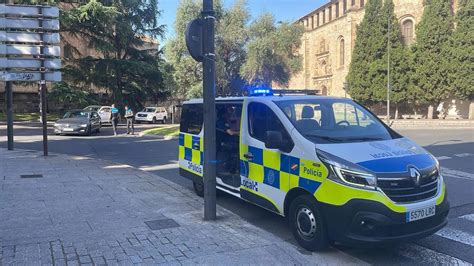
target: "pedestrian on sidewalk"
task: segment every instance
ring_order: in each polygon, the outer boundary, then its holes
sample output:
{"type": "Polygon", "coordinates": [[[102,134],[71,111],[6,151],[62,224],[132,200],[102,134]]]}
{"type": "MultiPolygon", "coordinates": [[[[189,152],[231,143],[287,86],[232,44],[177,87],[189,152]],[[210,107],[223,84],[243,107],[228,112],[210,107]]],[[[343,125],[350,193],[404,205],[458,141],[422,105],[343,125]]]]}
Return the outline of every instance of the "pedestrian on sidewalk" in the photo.
{"type": "Polygon", "coordinates": [[[111,121],[113,129],[114,135],[115,136],[117,136],[117,128],[119,117],[119,112],[118,108],[115,107],[115,104],[112,104],[111,115],[111,121]]]}
{"type": "Polygon", "coordinates": [[[125,116],[127,123],[127,134],[135,135],[134,134],[134,114],[132,109],[127,106],[125,106],[125,116]]]}

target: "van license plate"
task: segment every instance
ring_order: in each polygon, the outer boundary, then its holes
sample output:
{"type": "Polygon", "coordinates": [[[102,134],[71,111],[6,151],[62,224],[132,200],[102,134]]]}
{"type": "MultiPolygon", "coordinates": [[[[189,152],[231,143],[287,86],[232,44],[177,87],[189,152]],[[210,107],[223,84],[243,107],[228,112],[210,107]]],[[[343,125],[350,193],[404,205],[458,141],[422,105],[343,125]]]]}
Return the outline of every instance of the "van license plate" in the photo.
{"type": "Polygon", "coordinates": [[[66,132],[73,132],[73,128],[64,128],[63,131],[66,132]]]}
{"type": "Polygon", "coordinates": [[[429,207],[420,209],[407,212],[407,222],[415,221],[418,220],[430,217],[435,215],[435,206],[431,206],[429,207]]]}

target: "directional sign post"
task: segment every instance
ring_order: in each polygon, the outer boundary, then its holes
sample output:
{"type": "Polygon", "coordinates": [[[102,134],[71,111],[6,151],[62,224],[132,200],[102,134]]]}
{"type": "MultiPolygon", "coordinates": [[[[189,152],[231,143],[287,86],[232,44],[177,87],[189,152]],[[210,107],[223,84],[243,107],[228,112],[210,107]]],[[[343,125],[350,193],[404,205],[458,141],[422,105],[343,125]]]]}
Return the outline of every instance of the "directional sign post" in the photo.
{"type": "Polygon", "coordinates": [[[61,71],[60,48],[58,45],[60,41],[59,30],[60,25],[58,20],[59,10],[56,6],[28,5],[15,5],[9,0],[9,4],[0,4],[0,39],[0,78],[6,82],[5,88],[7,108],[7,123],[8,145],[9,150],[13,150],[13,90],[12,85],[14,81],[31,82],[39,82],[41,120],[43,128],[43,145],[44,155],[48,156],[47,133],[47,104],[46,93],[47,91],[46,82],[54,82],[61,81],[61,71]]]}

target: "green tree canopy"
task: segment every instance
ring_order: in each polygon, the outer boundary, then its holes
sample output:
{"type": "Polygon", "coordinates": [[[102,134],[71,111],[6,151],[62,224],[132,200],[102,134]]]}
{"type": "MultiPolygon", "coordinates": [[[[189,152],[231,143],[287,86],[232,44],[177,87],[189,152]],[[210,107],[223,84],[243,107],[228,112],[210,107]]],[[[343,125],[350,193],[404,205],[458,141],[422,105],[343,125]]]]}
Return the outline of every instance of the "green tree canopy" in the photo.
{"type": "Polygon", "coordinates": [[[416,27],[416,35],[417,39],[414,48],[414,83],[413,98],[420,103],[427,103],[432,105],[436,105],[443,100],[447,99],[452,93],[452,85],[449,78],[449,73],[451,61],[449,54],[450,49],[449,47],[453,29],[453,17],[451,11],[451,1],[441,0],[424,0],[424,11],[421,20],[416,27]]]}
{"type": "Polygon", "coordinates": [[[451,65],[451,80],[453,81],[454,95],[462,99],[472,99],[474,94],[474,1],[470,0],[460,0],[459,4],[459,8],[456,15],[456,20],[457,26],[453,35],[451,49],[452,62],[451,65]]]}
{"type": "Polygon", "coordinates": [[[249,41],[246,48],[247,52],[247,58],[240,71],[241,74],[248,83],[260,83],[270,85],[274,82],[284,86],[288,84],[291,75],[297,72],[301,69],[301,56],[293,53],[301,44],[301,40],[303,32],[303,28],[299,25],[282,22],[276,25],[273,15],[269,14],[263,14],[249,26],[249,41]]]}
{"type": "Polygon", "coordinates": [[[387,45],[386,33],[387,17],[379,15],[383,13],[383,4],[382,0],[370,0],[365,7],[365,14],[363,19],[357,28],[356,36],[356,41],[347,78],[349,85],[349,94],[355,99],[365,104],[370,104],[377,102],[376,93],[386,86],[384,75],[386,68],[381,60],[384,56],[387,45]]]}
{"type": "MultiPolygon", "coordinates": [[[[245,1],[240,0],[236,2],[228,9],[224,8],[220,0],[214,2],[214,7],[216,14],[215,42],[216,48],[216,81],[217,91],[220,96],[229,93],[231,90],[230,84],[232,80],[239,78],[239,74],[240,66],[245,58],[245,52],[243,48],[247,38],[245,27],[249,18],[249,13],[245,1]]],[[[201,64],[192,59],[186,47],[184,33],[189,22],[194,19],[200,17],[200,13],[202,8],[202,1],[194,0],[182,0],[178,7],[174,29],[177,34],[167,44],[165,50],[167,59],[173,66],[175,71],[174,76],[177,86],[175,93],[184,97],[200,97],[202,94],[202,68],[201,64]]]]}
{"type": "MultiPolygon", "coordinates": [[[[85,3],[61,13],[62,32],[84,40],[95,53],[87,56],[81,55],[79,50],[73,48],[74,43],[66,43],[65,52],[69,51],[66,59],[65,80],[71,80],[85,88],[92,84],[98,87],[106,88],[111,93],[113,101],[119,105],[124,105],[124,95],[132,106],[136,105],[147,97],[163,90],[159,56],[153,40],[162,36],[164,28],[157,20],[160,14],[157,0],[116,0],[104,1],[90,0],[85,3]]],[[[71,38],[63,38],[67,42],[71,38]]]]}

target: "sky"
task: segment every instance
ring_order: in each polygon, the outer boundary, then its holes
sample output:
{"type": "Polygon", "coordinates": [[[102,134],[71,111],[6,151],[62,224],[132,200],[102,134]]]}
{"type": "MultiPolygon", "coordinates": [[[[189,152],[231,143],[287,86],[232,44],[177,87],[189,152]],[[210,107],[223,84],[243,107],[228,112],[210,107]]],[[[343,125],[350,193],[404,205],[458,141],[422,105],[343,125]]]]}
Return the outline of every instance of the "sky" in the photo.
{"type": "MultiPolygon", "coordinates": [[[[277,21],[294,21],[324,4],[325,3],[329,2],[329,0],[246,0],[253,20],[261,14],[268,12],[272,13],[275,17],[277,21]]],[[[163,43],[175,34],[173,30],[173,24],[175,20],[176,12],[178,6],[179,0],[159,0],[159,7],[162,11],[162,15],[159,20],[161,24],[167,25],[167,31],[164,40],[160,41],[163,43]]],[[[223,0],[224,6],[227,7],[232,5],[236,0],[223,0]]]]}

